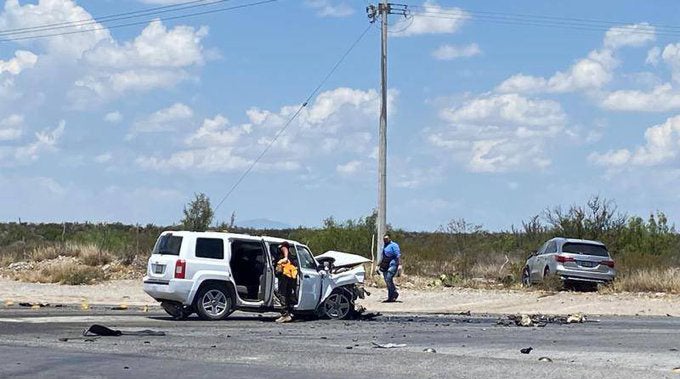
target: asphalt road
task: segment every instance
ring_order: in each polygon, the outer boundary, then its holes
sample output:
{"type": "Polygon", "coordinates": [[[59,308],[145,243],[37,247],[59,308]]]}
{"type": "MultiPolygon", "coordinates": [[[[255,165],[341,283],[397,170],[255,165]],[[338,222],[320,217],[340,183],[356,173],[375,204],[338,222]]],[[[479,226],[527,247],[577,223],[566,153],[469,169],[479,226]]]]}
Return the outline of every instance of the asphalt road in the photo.
{"type": "Polygon", "coordinates": [[[585,378],[641,378],[680,377],[671,370],[680,364],[680,319],[667,317],[604,318],[581,324],[549,324],[543,328],[495,325],[499,316],[427,315],[395,314],[380,316],[371,321],[303,321],[281,325],[273,322],[276,315],[237,313],[223,322],[204,322],[193,318],[186,321],[173,321],[155,309],[146,314],[138,310],[114,311],[105,308],[83,311],[73,308],[20,309],[14,307],[0,309],[0,378],[226,378],[269,378],[284,377],[307,378],[506,378],[514,377],[585,378]],[[167,332],[163,337],[126,336],[97,338],[91,341],[79,339],[60,342],[60,338],[79,337],[84,328],[95,323],[126,331],[148,329],[167,332]],[[389,349],[375,347],[374,343],[407,345],[389,349]],[[531,354],[519,353],[525,347],[533,347],[531,354]],[[539,357],[549,357],[553,362],[539,361],[539,357]],[[437,353],[423,352],[427,348],[434,348],[437,353]]]}

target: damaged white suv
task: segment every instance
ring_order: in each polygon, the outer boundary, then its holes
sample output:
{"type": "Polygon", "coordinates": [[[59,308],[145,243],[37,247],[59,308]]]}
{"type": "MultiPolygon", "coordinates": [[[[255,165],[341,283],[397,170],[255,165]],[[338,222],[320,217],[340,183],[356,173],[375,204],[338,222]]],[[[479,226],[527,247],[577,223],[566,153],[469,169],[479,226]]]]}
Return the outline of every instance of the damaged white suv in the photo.
{"type": "MultiPolygon", "coordinates": [[[[235,310],[266,312],[280,310],[281,306],[276,296],[277,280],[274,270],[279,254],[278,245],[285,240],[272,237],[213,232],[166,231],[157,240],[148,263],[147,274],[144,278],[143,288],[145,292],[158,301],[165,310],[176,319],[184,319],[196,312],[200,318],[207,320],[222,320],[235,310]]],[[[358,255],[330,251],[315,258],[307,246],[288,239],[291,248],[297,253],[299,269],[297,293],[298,302],[294,309],[297,314],[309,313],[336,319],[348,319],[355,311],[355,300],[368,294],[364,289],[365,270],[363,264],[371,261],[358,255]]]]}

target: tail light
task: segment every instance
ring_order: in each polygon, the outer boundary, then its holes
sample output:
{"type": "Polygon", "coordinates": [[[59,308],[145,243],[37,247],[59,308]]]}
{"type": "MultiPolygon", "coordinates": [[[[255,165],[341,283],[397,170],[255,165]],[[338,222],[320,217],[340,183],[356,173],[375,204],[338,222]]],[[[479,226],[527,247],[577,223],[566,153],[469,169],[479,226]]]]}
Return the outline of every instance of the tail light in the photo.
{"type": "Polygon", "coordinates": [[[600,262],[601,265],[605,265],[611,268],[614,268],[615,266],[615,261],[611,260],[605,260],[600,262]]]}
{"type": "Polygon", "coordinates": [[[554,257],[556,261],[560,263],[575,262],[575,260],[574,258],[561,255],[555,255],[554,257]]]}
{"type": "Polygon", "coordinates": [[[177,259],[175,267],[174,278],[179,279],[185,279],[186,273],[186,261],[182,259],[177,259]]]}

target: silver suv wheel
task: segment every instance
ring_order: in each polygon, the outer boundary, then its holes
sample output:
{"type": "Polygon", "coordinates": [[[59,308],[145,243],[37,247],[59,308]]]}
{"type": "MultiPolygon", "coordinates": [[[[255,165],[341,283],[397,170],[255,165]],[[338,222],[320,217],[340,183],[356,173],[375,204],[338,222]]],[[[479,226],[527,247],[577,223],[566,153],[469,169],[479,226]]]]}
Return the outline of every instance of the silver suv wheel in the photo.
{"type": "Polygon", "coordinates": [[[198,294],[195,305],[197,314],[204,320],[221,320],[227,317],[233,310],[234,302],[232,296],[225,286],[215,285],[211,284],[201,289],[198,294]]]}
{"type": "Polygon", "coordinates": [[[345,319],[349,314],[352,308],[352,304],[348,294],[341,292],[337,292],[333,293],[325,300],[323,305],[324,313],[326,316],[332,319],[345,319]]]}

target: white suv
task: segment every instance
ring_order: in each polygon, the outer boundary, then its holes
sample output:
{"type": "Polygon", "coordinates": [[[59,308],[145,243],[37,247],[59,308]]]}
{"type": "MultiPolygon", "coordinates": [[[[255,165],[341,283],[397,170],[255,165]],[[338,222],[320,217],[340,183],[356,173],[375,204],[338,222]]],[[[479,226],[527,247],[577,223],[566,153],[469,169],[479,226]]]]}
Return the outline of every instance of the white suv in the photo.
{"type": "MultiPolygon", "coordinates": [[[[167,313],[178,319],[185,319],[195,311],[200,318],[207,320],[222,320],[235,310],[242,310],[266,312],[282,309],[276,296],[277,280],[274,271],[275,262],[279,259],[278,245],[285,240],[272,237],[211,232],[165,231],[158,238],[148,262],[147,274],[144,278],[143,290],[160,303],[167,313]]],[[[315,259],[307,246],[289,239],[290,249],[295,249],[299,263],[299,268],[296,313],[311,313],[341,320],[352,315],[356,298],[363,298],[366,292],[363,288],[365,273],[363,264],[371,261],[358,255],[336,252],[328,252],[315,259]]]]}

